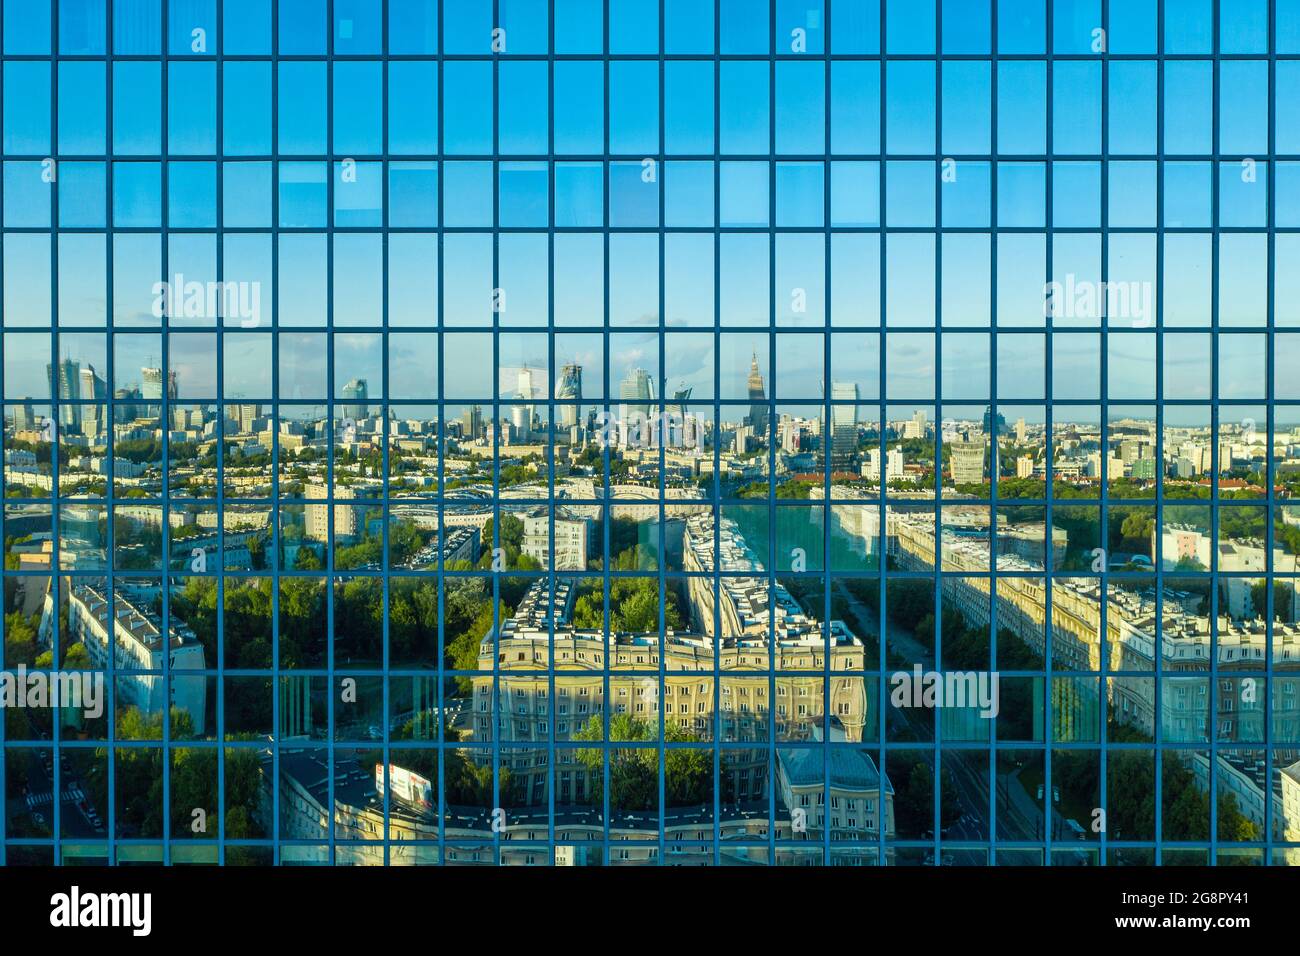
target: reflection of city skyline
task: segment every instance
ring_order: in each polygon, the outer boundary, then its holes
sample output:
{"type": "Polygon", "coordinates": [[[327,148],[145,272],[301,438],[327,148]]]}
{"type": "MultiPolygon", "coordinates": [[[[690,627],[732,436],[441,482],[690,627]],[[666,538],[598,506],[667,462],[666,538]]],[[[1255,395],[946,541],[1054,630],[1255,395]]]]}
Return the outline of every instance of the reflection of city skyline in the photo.
{"type": "MultiPolygon", "coordinates": [[[[440,568],[471,577],[446,579],[491,615],[494,545],[504,544],[500,625],[473,636],[478,674],[451,680],[442,700],[466,774],[492,768],[490,738],[510,744],[513,798],[524,813],[550,804],[584,821],[595,780],[572,746],[557,760],[541,741],[583,741],[591,723],[558,711],[559,694],[614,708],[639,699],[650,738],[659,705],[678,739],[706,743],[717,721],[741,745],[771,725],[783,743],[773,760],[727,758],[738,806],[794,806],[827,784],[806,768],[802,749],[824,739],[854,755],[829,782],[836,800],[872,800],[876,814],[830,821],[849,843],[916,832],[907,808],[908,771],[892,761],[883,775],[856,743],[913,728],[914,718],[887,707],[882,728],[872,684],[840,676],[871,670],[881,616],[867,605],[883,560],[888,590],[942,570],[936,606],[934,577],[924,578],[931,614],[945,623],[945,655],[966,654],[996,613],[998,654],[1054,659],[1053,735],[1110,716],[1130,733],[1198,743],[1202,728],[1229,723],[1222,739],[1248,743],[1262,736],[1265,717],[1233,695],[1231,711],[1186,695],[1213,665],[1224,675],[1272,664],[1275,694],[1284,694],[1300,651],[1295,588],[1264,592],[1257,585],[1300,553],[1300,517],[1280,506],[1271,542],[1262,502],[1212,523],[1210,506],[1167,497],[1213,487],[1235,495],[1259,488],[1268,436],[1245,416],[1156,421],[1153,406],[1090,406],[1078,417],[1014,403],[906,404],[864,401],[856,383],[828,378],[826,402],[781,403],[754,350],[749,354],[750,394],[696,403],[687,384],[660,398],[657,379],[638,365],[614,379],[609,403],[585,400],[586,366],[503,368],[498,402],[387,402],[345,366],[333,402],[177,401],[149,369],[168,421],[137,415],[113,425],[114,459],[89,442],[60,465],[60,503],[53,507],[49,467],[38,460],[40,403],[10,403],[6,415],[5,484],[46,507],[7,512],[8,558],[26,578],[122,570],[117,603],[145,634],[160,589],[125,590],[128,575],[178,575],[199,559],[227,570],[226,600],[254,608],[273,570],[293,570],[294,615],[280,618],[281,648],[312,661],[329,594],[338,620],[411,620],[440,568]],[[677,430],[602,438],[597,410],[665,409],[701,425],[692,444],[677,430]],[[616,590],[606,612],[599,601],[608,564],[613,587],[655,588],[652,616],[633,616],[643,598],[616,590]],[[632,660],[662,654],[666,673],[648,696],[632,660]],[[1119,502],[1165,483],[1165,511],[1119,502]],[[1058,493],[1053,509],[1022,504],[1044,496],[1049,451],[1058,493]],[[1106,540],[1095,495],[1102,481],[1113,481],[1106,540]],[[1159,660],[1171,679],[1158,701],[1148,677],[1159,660]],[[527,662],[489,678],[498,652],[527,662]],[[790,553],[822,554],[827,554],[802,571],[788,564],[790,553]],[[1106,546],[1108,584],[1093,570],[1097,543],[1106,546]],[[554,566],[559,606],[536,575],[554,566]],[[585,670],[608,654],[608,685],[585,670]],[[1085,682],[1105,664],[1109,677],[1098,692],[1085,682]],[[390,571],[389,596],[365,584],[390,571]],[[164,474],[160,445],[165,424],[172,453],[164,474]],[[1108,630],[1104,644],[1092,622],[1104,606],[1108,630]],[[996,471],[1002,506],[985,504],[996,471]],[[665,591],[648,573],[666,562],[665,591]],[[113,515],[101,501],[113,484],[113,515]],[[510,711],[493,702],[508,689],[510,711]],[[229,502],[218,515],[217,486],[229,502]]],[[[188,672],[216,666],[217,639],[187,584],[173,586],[170,635],[191,658],[173,666],[190,725],[206,733],[217,715],[188,672]]],[[[286,721],[265,731],[275,741],[395,732],[385,713],[330,724],[308,687],[284,685],[286,721]]],[[[1169,786],[1202,789],[1210,772],[1231,780],[1245,818],[1267,790],[1256,763],[1223,750],[1213,770],[1191,760],[1169,786]]],[[[93,657],[99,594],[68,587],[78,625],[61,633],[93,657]]],[[[229,618],[224,641],[254,673],[269,663],[255,643],[261,620],[229,618]]],[[[912,661],[935,666],[914,643],[916,611],[888,597],[885,624],[912,661]]],[[[329,636],[342,660],[380,661],[379,633],[349,627],[329,636]]],[[[363,827],[383,804],[344,781],[343,818],[363,827]]],[[[689,826],[678,809],[656,817],[623,814],[628,835],[689,826]]],[[[957,708],[944,715],[944,740],[981,739],[987,728],[957,708]]],[[[156,715],[161,707],[144,680],[120,692],[118,704],[156,715]]],[[[1300,436],[1274,426],[1277,475],[1300,456],[1300,436]]],[[[1276,696],[1270,720],[1286,734],[1300,714],[1276,696]]],[[[395,795],[391,810],[414,835],[424,818],[395,795]]],[[[53,633],[37,599],[14,594],[31,607],[33,633],[53,633]]],[[[227,726],[249,718],[238,700],[225,702],[227,726]]],[[[416,724],[436,713],[415,699],[404,713],[416,724]]],[[[398,754],[390,772],[400,778],[421,768],[398,754]]],[[[1281,752],[1280,766],[1297,768],[1300,753],[1281,752]]],[[[1032,712],[1009,704],[1012,720],[1034,720],[1032,712]]],[[[146,396],[113,407],[149,410],[146,396]]],[[[468,633],[444,619],[450,642],[468,633]]],[[[390,623],[399,655],[404,625],[390,623]]],[[[988,665],[954,656],[944,666],[988,665]]],[[[1064,835],[1069,813],[1051,823],[1064,835]]]]}

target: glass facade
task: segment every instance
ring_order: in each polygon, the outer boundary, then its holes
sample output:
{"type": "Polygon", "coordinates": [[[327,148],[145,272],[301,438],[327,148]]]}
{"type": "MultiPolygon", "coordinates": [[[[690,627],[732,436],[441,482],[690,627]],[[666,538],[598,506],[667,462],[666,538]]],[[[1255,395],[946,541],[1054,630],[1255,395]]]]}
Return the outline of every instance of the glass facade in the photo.
{"type": "Polygon", "coordinates": [[[1300,376],[1300,0],[3,0],[0,48],[4,608],[0,727],[1,863],[963,865],[1294,864],[1300,845],[1300,376]]]}

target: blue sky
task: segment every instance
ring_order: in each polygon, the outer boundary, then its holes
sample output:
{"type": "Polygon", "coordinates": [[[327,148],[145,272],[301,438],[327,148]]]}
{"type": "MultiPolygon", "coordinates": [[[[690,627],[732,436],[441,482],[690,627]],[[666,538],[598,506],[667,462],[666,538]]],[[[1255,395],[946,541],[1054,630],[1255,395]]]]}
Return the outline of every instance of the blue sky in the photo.
{"type": "MultiPolygon", "coordinates": [[[[1277,63],[1276,116],[1268,116],[1267,3],[1221,4],[1217,26],[1209,0],[1167,3],[1159,62],[1154,0],[1111,5],[1104,43],[1113,54],[1103,98],[1099,2],[1054,2],[1050,38],[1044,0],[1001,0],[995,38],[987,1],[885,3],[886,51],[882,64],[879,2],[839,0],[828,40],[826,12],[816,0],[719,0],[716,35],[711,4],[663,0],[661,61],[659,4],[637,0],[554,0],[555,61],[548,62],[548,4],[500,0],[503,51],[494,60],[491,4],[446,0],[441,24],[431,0],[389,0],[386,39],[378,0],[336,0],[331,24],[323,0],[282,0],[278,30],[264,2],[224,0],[218,37],[216,0],[171,0],[164,38],[158,0],[118,0],[110,29],[101,3],[60,0],[56,45],[48,1],[4,3],[4,54],[4,71],[4,226],[4,301],[7,329],[67,326],[153,328],[151,288],[164,269],[201,282],[225,278],[259,285],[261,312],[285,329],[335,325],[379,329],[386,296],[390,328],[446,327],[589,328],[615,328],[712,329],[744,327],[1041,329],[1044,280],[1147,285],[1168,329],[1264,328],[1271,302],[1278,327],[1300,325],[1296,235],[1278,234],[1270,289],[1267,225],[1300,226],[1300,164],[1267,161],[1271,126],[1278,153],[1300,152],[1300,62],[1277,63]],[[1216,35],[1220,51],[1246,57],[1219,63],[1217,104],[1211,60],[1216,35]],[[42,159],[60,156],[56,184],[42,181],[42,159]],[[116,54],[177,59],[103,60],[108,43],[116,54]],[[493,289],[504,289],[506,308],[493,315],[493,289]],[[50,61],[51,47],[86,59],[50,61]],[[215,64],[216,51],[252,59],[215,64]],[[785,46],[798,33],[800,56],[785,46]]],[[[1066,317],[1055,328],[1082,333],[1052,359],[1059,398],[1099,399],[1097,316],[1066,317]]],[[[1111,341],[1111,397],[1154,398],[1152,338],[1111,341]]],[[[1221,344],[1220,397],[1258,398],[1258,335],[1221,344]]],[[[693,344],[678,356],[672,339],[653,363],[667,379],[711,387],[706,351],[693,344]]],[[[1165,350],[1166,393],[1203,398],[1205,371],[1176,347],[1165,350]]],[[[1300,52],[1300,1],[1277,2],[1277,52],[1300,52]]],[[[611,354],[612,377],[635,360],[611,354]]]]}

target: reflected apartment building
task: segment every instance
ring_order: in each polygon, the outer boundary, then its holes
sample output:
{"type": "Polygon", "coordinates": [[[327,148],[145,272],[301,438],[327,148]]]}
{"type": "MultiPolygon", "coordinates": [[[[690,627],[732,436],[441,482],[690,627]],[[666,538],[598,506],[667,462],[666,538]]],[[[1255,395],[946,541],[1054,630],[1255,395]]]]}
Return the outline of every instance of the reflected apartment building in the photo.
{"type": "MultiPolygon", "coordinates": [[[[1113,675],[1104,679],[1110,717],[1150,738],[1196,746],[1214,740],[1263,746],[1269,720],[1275,741],[1300,741],[1300,626],[1278,620],[1272,625],[1272,683],[1264,678],[1269,654],[1268,630],[1262,618],[1231,614],[1232,601],[1222,602],[1217,620],[1204,613],[1202,598],[1167,584],[1158,601],[1153,584],[1132,590],[1112,584],[1104,589],[1099,577],[1045,577],[1042,564],[1028,559],[1022,549],[999,547],[992,564],[997,570],[996,589],[990,574],[990,538],[966,535],[945,526],[936,541],[933,512],[889,512],[885,529],[885,550],[902,571],[933,571],[938,552],[944,608],[960,614],[972,628],[987,628],[995,618],[1000,632],[1010,632],[1041,657],[1050,653],[1054,670],[1113,675]],[[1211,655],[1217,653],[1218,682],[1210,686],[1211,655]],[[1160,655],[1159,697],[1155,675],[1156,655],[1160,655]]],[[[1300,747],[1286,744],[1275,751],[1274,780],[1269,784],[1260,750],[1219,750],[1214,757],[1218,793],[1232,793],[1242,814],[1263,829],[1268,801],[1278,833],[1300,834],[1300,800],[1294,770],[1300,760],[1300,747]]],[[[1068,676],[1053,681],[1052,740],[1095,739],[1101,716],[1096,683],[1068,676]]],[[[1204,791],[1209,789],[1208,751],[1169,751],[1169,755],[1188,766],[1204,791]]],[[[1249,590],[1249,578],[1225,579],[1249,590]]]]}
{"type": "MultiPolygon", "coordinates": [[[[608,645],[600,628],[575,628],[571,619],[576,585],[563,580],[533,584],[513,616],[482,641],[472,692],[470,752],[482,766],[492,761],[492,742],[505,745],[500,755],[530,805],[545,806],[552,779],[558,804],[588,801],[595,791],[590,773],[573,748],[556,748],[553,763],[544,745],[551,739],[573,742],[595,719],[623,714],[656,728],[661,714],[666,726],[693,740],[710,741],[717,732],[727,744],[760,743],[768,739],[770,725],[779,742],[816,742],[829,725],[832,738],[846,746],[861,740],[875,718],[863,677],[864,647],[841,620],[823,624],[804,612],[785,588],[759,577],[765,573],[732,523],[724,520],[722,570],[728,573],[715,601],[708,577],[689,577],[691,630],[655,634],[611,632],[608,645]],[[746,677],[741,671],[775,671],[746,677]],[[714,670],[737,673],[715,678],[714,670]]],[[[737,747],[723,766],[727,790],[745,802],[764,801],[772,782],[767,751],[737,747]]],[[[713,516],[697,513],[685,519],[685,568],[690,571],[713,573],[713,516]]],[[[876,779],[873,809],[882,786],[869,753],[850,747],[855,756],[841,759],[844,804],[868,798],[848,793],[867,779],[876,779]]],[[[807,762],[787,763],[783,793],[795,793],[808,785],[807,762]]],[[[871,815],[844,816],[844,829],[864,832],[877,828],[874,808],[871,815]]],[[[893,802],[888,780],[884,780],[885,804],[893,802]]]]}
{"type": "MultiPolygon", "coordinates": [[[[116,708],[136,707],[151,717],[175,709],[189,713],[195,735],[204,735],[207,710],[207,680],[202,677],[187,679],[184,672],[201,671],[205,666],[203,646],[189,626],[174,618],[164,637],[161,619],[151,606],[159,591],[155,588],[119,584],[110,605],[104,585],[96,579],[64,579],[62,587],[66,590],[66,620],[59,638],[66,644],[80,643],[85,647],[92,669],[108,670],[110,644],[113,648],[113,668],[120,677],[116,683],[116,708]],[[164,668],[171,672],[170,690],[164,668]]],[[[54,597],[47,593],[40,634],[48,646],[53,640],[54,597]]]]}

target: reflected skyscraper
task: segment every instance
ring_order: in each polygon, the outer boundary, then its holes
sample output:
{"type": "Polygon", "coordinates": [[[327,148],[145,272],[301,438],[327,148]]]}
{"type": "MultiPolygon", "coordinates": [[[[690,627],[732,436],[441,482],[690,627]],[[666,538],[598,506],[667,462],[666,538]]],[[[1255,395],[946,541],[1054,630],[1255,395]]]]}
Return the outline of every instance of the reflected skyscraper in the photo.
{"type": "MultiPolygon", "coordinates": [[[[146,401],[158,402],[158,404],[147,404],[145,411],[146,417],[159,417],[161,413],[164,375],[160,367],[151,367],[147,366],[141,368],[141,377],[140,398],[146,401]]],[[[177,396],[177,383],[175,371],[167,374],[167,396],[169,401],[174,401],[177,396]]]]}
{"type": "Polygon", "coordinates": [[[686,403],[689,401],[693,391],[693,386],[688,386],[683,382],[680,387],[674,391],[673,395],[672,404],[667,405],[666,410],[676,416],[680,420],[685,418],[686,412],[686,403]]]}
{"type": "Polygon", "coordinates": [[[363,378],[353,378],[344,385],[341,394],[344,404],[340,405],[338,411],[341,416],[357,420],[367,417],[368,413],[368,389],[367,380],[363,378]]]}
{"type": "Polygon", "coordinates": [[[987,406],[984,413],[983,422],[983,432],[991,436],[991,449],[992,459],[989,473],[995,475],[999,473],[999,437],[1008,433],[1009,430],[1004,415],[1000,413],[994,415],[992,406],[987,406]]]}
{"type": "Polygon", "coordinates": [[[851,471],[853,466],[853,459],[857,445],[857,410],[858,388],[856,383],[844,382],[831,382],[831,397],[833,401],[846,403],[832,405],[830,418],[831,432],[831,471],[851,471]]]}
{"type": "Polygon", "coordinates": [[[994,416],[991,406],[986,406],[983,418],[983,429],[985,434],[998,435],[1006,434],[1008,430],[1006,420],[1004,415],[1000,413],[994,416]]]}
{"type": "Polygon", "coordinates": [[[750,413],[746,420],[746,424],[752,428],[755,436],[762,438],[766,436],[767,431],[768,409],[766,402],[764,381],[757,360],[756,348],[752,354],[750,369],[747,382],[748,396],[752,404],[750,413]]]}
{"type": "Polygon", "coordinates": [[[650,415],[653,396],[650,374],[643,368],[630,368],[627,374],[620,384],[619,396],[624,405],[625,417],[639,416],[643,418],[650,415]]]}
{"type": "Polygon", "coordinates": [[[13,427],[17,430],[31,430],[37,428],[37,416],[30,400],[25,400],[19,403],[8,406],[13,427]]]}
{"type": "Polygon", "coordinates": [[[80,391],[82,399],[94,403],[81,406],[81,421],[82,433],[89,437],[95,437],[101,434],[104,428],[106,409],[101,403],[107,402],[107,382],[97,374],[92,365],[82,365],[80,372],[80,391]]]}
{"type": "Polygon", "coordinates": [[[463,414],[461,427],[463,437],[467,440],[475,440],[483,433],[482,408],[476,404],[467,409],[463,414]]]}
{"type": "Polygon", "coordinates": [[[60,406],[58,417],[60,426],[79,430],[81,419],[81,407],[76,403],[81,397],[81,385],[80,366],[77,361],[65,358],[56,364],[47,365],[47,373],[49,377],[51,393],[58,401],[67,403],[60,406]]]}
{"type": "Polygon", "coordinates": [[[562,402],[572,402],[576,404],[561,404],[556,408],[557,426],[566,429],[571,428],[577,423],[578,411],[576,403],[582,400],[582,367],[574,363],[568,363],[563,366],[556,392],[556,400],[562,402]]]}
{"type": "Polygon", "coordinates": [[[240,433],[247,434],[253,431],[257,419],[261,417],[261,405],[256,403],[242,403],[232,407],[233,415],[231,416],[236,421],[240,433]]]}
{"type": "MultiPolygon", "coordinates": [[[[528,441],[531,434],[533,423],[534,409],[532,404],[514,405],[510,412],[518,441],[528,441]]],[[[536,388],[534,384],[534,371],[526,365],[518,371],[516,380],[517,390],[518,399],[530,400],[536,397],[536,388]]]]}

